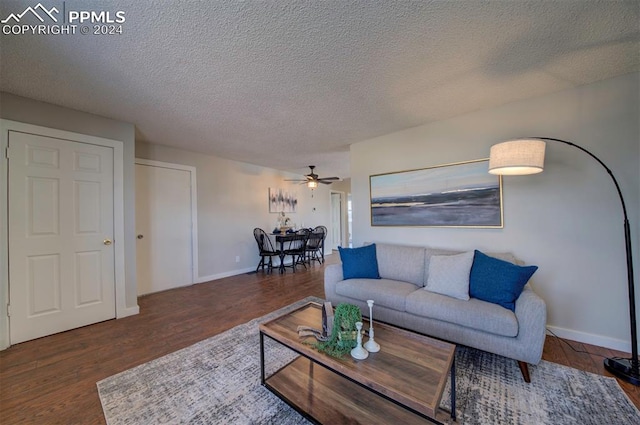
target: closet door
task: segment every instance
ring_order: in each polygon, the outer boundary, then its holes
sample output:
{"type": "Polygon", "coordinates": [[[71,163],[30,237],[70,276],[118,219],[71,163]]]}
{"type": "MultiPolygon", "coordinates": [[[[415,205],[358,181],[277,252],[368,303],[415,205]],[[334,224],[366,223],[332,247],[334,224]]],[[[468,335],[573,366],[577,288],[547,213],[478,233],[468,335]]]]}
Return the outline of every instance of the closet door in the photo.
{"type": "Polygon", "coordinates": [[[153,161],[136,160],[136,231],[137,235],[136,250],[136,260],[138,295],[142,295],[187,285],[194,283],[194,277],[196,273],[194,249],[195,228],[194,199],[195,193],[192,189],[195,179],[195,168],[153,161]]]}
{"type": "Polygon", "coordinates": [[[114,225],[114,148],[10,130],[8,138],[9,258],[10,339],[13,344],[113,318],[116,314],[115,300],[114,225]]]}

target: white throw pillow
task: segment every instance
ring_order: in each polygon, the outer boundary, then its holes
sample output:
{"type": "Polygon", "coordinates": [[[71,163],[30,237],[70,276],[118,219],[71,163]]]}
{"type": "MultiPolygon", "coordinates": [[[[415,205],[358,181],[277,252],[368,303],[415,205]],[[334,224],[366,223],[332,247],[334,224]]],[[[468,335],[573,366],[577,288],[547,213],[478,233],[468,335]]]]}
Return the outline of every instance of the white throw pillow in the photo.
{"type": "Polygon", "coordinates": [[[474,252],[470,251],[461,254],[432,256],[429,265],[429,275],[427,283],[425,287],[426,290],[463,300],[469,300],[469,277],[474,258],[474,252]]]}

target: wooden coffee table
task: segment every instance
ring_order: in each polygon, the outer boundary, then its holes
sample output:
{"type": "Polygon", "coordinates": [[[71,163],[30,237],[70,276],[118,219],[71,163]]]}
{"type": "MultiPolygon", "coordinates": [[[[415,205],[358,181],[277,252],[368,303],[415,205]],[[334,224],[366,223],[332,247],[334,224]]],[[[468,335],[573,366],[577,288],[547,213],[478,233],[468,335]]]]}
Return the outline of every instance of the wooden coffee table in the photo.
{"type": "MultiPolygon", "coordinates": [[[[314,423],[335,424],[341,423],[358,424],[388,423],[393,424],[424,424],[426,419],[435,423],[442,423],[448,414],[455,420],[455,345],[383,324],[374,323],[375,339],[381,346],[381,352],[371,353],[366,360],[356,360],[347,354],[341,360],[319,352],[311,345],[303,343],[304,339],[298,336],[297,327],[301,325],[321,329],[321,306],[316,303],[309,303],[291,312],[260,325],[261,375],[262,384],[314,423]],[[269,377],[265,377],[265,360],[264,339],[265,335],[301,355],[269,377]],[[451,412],[444,412],[439,406],[449,373],[451,377],[451,412]]],[[[363,328],[368,329],[368,321],[363,328]]]]}

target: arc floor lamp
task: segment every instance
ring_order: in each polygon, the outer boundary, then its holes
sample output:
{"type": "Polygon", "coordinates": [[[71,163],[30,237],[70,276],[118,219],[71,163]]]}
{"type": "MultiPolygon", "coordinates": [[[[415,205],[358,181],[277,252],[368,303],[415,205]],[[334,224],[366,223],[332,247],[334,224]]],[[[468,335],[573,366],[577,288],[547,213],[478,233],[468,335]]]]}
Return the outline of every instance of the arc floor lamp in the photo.
{"type": "Polygon", "coordinates": [[[629,307],[631,334],[631,348],[632,354],[631,358],[605,358],[604,363],[605,368],[614,375],[636,386],[640,386],[640,363],[638,359],[635,295],[633,265],[629,222],[625,202],[619,185],[611,170],[595,155],[583,147],[561,139],[542,137],[534,137],[503,142],[492,146],[490,152],[489,173],[501,175],[514,175],[535,174],[543,171],[546,142],[557,142],[574,147],[586,153],[598,162],[607,172],[615,185],[621,204],[624,217],[624,232],[625,238],[629,307]]]}

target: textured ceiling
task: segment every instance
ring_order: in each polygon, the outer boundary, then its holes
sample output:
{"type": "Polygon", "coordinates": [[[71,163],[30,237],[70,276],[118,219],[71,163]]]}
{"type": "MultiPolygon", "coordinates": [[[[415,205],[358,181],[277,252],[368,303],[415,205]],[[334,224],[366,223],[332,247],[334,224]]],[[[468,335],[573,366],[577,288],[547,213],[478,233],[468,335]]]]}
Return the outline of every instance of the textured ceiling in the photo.
{"type": "MultiPolygon", "coordinates": [[[[349,176],[348,147],[351,143],[433,121],[536,96],[640,70],[640,1],[302,1],[68,1],[41,0],[43,6],[69,10],[124,11],[123,35],[0,35],[0,90],[133,123],[141,140],[305,174],[307,164],[316,164],[318,175],[349,176]]],[[[0,18],[36,5],[38,1],[1,1],[0,18]]]]}

